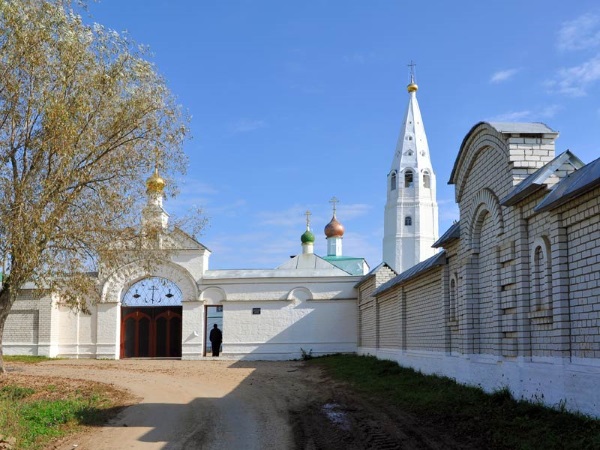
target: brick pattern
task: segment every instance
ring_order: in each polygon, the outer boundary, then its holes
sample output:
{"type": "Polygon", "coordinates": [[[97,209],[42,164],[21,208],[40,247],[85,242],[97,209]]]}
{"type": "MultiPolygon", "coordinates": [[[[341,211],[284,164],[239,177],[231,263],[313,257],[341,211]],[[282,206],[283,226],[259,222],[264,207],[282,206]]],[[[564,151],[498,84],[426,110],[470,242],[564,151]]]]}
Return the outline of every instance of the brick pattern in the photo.
{"type": "Polygon", "coordinates": [[[430,271],[415,280],[406,284],[404,291],[406,305],[405,309],[406,337],[405,347],[409,349],[428,350],[435,351],[445,349],[445,319],[441,286],[442,269],[438,268],[430,271]]]}
{"type": "Polygon", "coordinates": [[[568,221],[569,225],[566,230],[568,245],[569,289],[571,304],[571,344],[573,356],[584,358],[600,358],[600,352],[600,207],[597,198],[592,198],[570,211],[568,221]]]}
{"type": "Polygon", "coordinates": [[[396,298],[393,291],[391,295],[385,295],[378,299],[377,317],[378,331],[378,346],[382,348],[401,348],[402,343],[401,334],[401,303],[396,298]]]}
{"type": "Polygon", "coordinates": [[[373,301],[369,303],[361,305],[359,312],[359,346],[372,348],[376,347],[376,311],[375,302],[373,301]]]}
{"type": "Polygon", "coordinates": [[[49,320],[40,320],[47,318],[48,314],[47,310],[49,301],[47,298],[41,298],[32,290],[22,290],[19,295],[13,306],[5,324],[3,339],[3,344],[9,346],[11,343],[23,345],[21,344],[37,345],[42,337],[49,335],[51,325],[49,320]]]}

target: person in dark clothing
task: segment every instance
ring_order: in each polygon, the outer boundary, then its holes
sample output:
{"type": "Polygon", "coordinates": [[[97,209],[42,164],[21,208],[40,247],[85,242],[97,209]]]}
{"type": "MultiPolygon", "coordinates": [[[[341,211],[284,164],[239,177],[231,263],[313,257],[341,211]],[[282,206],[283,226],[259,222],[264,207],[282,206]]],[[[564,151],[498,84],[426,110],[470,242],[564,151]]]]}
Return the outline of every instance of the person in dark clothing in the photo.
{"type": "Polygon", "coordinates": [[[209,335],[209,339],[211,343],[212,353],[213,357],[219,356],[220,349],[222,342],[222,331],[218,328],[217,324],[215,324],[209,335]]]}

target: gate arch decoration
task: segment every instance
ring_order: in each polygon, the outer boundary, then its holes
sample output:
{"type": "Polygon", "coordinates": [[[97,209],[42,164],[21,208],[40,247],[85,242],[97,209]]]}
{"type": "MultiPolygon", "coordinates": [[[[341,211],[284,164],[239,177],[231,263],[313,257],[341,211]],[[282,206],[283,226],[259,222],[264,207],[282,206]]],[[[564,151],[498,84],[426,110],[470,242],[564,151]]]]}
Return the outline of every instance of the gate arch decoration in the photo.
{"type": "Polygon", "coordinates": [[[179,265],[169,261],[164,261],[152,266],[149,270],[143,266],[140,262],[134,261],[115,270],[106,280],[103,286],[102,291],[101,303],[119,303],[133,283],[152,277],[158,277],[170,280],[178,286],[182,293],[182,301],[197,301],[199,296],[198,289],[195,280],[188,270],[179,265]]]}
{"type": "Polygon", "coordinates": [[[140,357],[181,357],[182,325],[182,292],[176,284],[168,279],[160,277],[146,277],[133,284],[125,293],[122,300],[121,343],[121,358],[140,357]]]}

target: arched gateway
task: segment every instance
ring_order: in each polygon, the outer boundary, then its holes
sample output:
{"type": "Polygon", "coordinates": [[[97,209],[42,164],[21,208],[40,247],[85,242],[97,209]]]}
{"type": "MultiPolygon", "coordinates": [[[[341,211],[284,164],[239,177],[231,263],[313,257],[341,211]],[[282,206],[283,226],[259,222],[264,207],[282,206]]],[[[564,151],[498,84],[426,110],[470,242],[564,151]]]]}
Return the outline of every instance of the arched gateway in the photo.
{"type": "Polygon", "coordinates": [[[182,329],[182,292],[176,284],[166,278],[156,277],[147,277],[133,284],[124,295],[121,304],[121,333],[120,358],[143,357],[157,358],[166,357],[181,357],[182,329]]]}

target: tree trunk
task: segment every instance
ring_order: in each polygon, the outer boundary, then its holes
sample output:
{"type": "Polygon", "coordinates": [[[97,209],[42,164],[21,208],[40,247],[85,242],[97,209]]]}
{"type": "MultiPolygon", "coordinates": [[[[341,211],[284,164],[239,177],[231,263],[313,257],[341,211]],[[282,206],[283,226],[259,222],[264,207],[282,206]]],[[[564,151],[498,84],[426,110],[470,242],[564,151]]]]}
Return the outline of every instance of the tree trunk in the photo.
{"type": "Polygon", "coordinates": [[[10,311],[16,298],[16,296],[11,295],[11,289],[9,284],[5,284],[0,291],[0,374],[7,373],[4,366],[3,355],[3,339],[4,327],[10,311]]]}

